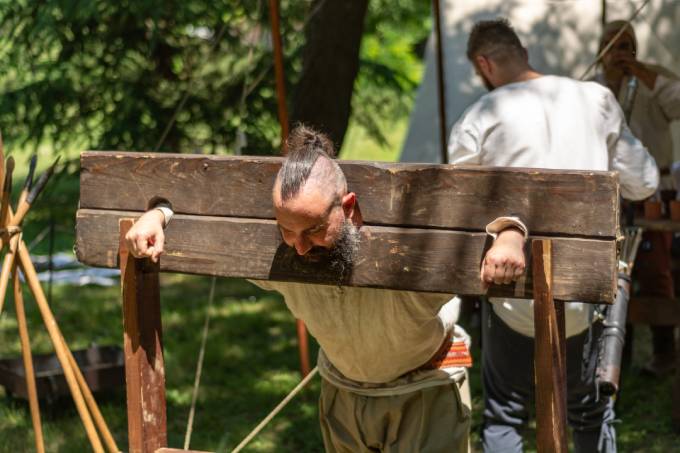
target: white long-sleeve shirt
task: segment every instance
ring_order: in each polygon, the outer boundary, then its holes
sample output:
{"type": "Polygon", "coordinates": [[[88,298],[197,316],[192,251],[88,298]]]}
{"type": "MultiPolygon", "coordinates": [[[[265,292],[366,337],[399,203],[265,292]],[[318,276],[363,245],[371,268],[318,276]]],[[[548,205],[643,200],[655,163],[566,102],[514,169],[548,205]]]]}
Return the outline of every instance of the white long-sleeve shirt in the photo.
{"type": "MultiPolygon", "coordinates": [[[[582,82],[559,76],[542,76],[535,79],[506,85],[489,92],[467,109],[452,129],[448,145],[449,163],[456,164],[577,170],[614,170],[618,172],[622,195],[627,199],[640,200],[652,195],[658,186],[659,178],[658,169],[653,158],[626,125],[623,113],[612,93],[595,82],[582,82]]],[[[534,335],[533,302],[529,300],[491,298],[495,312],[515,331],[530,337],[534,335]]],[[[566,305],[566,335],[572,336],[582,332],[591,322],[591,312],[585,304],[575,302],[566,305]]]]}
{"type": "MultiPolygon", "coordinates": [[[[655,159],[659,168],[669,169],[674,160],[672,135],[670,127],[672,121],[680,119],[680,81],[670,76],[671,72],[661,67],[647,65],[652,71],[659,72],[653,90],[649,88],[639,80],[630,119],[630,128],[635,136],[639,138],[655,159]]],[[[618,95],[620,102],[625,98],[627,87],[623,82],[618,95]]],[[[598,74],[594,80],[599,83],[606,85],[603,74],[598,74]]],[[[669,177],[664,183],[664,188],[671,188],[671,181],[669,177]]]]}

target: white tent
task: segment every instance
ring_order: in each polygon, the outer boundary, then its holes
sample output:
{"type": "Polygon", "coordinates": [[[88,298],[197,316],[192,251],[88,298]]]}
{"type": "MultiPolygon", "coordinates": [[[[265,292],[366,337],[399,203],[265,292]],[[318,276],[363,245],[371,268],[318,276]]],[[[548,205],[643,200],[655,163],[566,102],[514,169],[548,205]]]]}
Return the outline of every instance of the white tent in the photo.
{"type": "MultiPolygon", "coordinates": [[[[468,33],[477,20],[506,17],[510,20],[528,50],[531,64],[541,72],[579,78],[595,57],[601,29],[603,0],[482,0],[473,2],[465,0],[441,0],[442,39],[445,68],[447,132],[469,105],[485,93],[485,89],[477,79],[465,55],[468,33]]],[[[680,13],[680,0],[651,0],[633,22],[639,42],[638,54],[641,60],[662,65],[676,73],[680,73],[680,13]]],[[[425,73],[417,94],[400,160],[407,162],[440,162],[439,123],[435,63],[434,40],[432,35],[427,46],[425,73]]],[[[608,20],[629,19],[644,1],[608,0],[606,4],[606,16],[608,20]]],[[[680,161],[680,126],[675,126],[676,159],[680,161]]]]}

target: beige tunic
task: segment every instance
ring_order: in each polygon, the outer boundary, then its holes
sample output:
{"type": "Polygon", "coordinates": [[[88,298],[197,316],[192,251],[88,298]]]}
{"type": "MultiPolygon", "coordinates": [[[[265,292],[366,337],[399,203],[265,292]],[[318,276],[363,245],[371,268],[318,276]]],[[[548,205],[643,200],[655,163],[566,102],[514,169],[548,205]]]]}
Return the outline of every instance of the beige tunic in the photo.
{"type": "MultiPolygon", "coordinates": [[[[280,292],[292,313],[305,322],[309,331],[317,340],[321,347],[318,363],[320,375],[336,386],[367,395],[399,394],[463,379],[464,368],[410,372],[427,362],[439,348],[448,334],[453,331],[458,315],[459,299],[443,294],[351,287],[266,281],[255,281],[262,288],[280,292]]],[[[454,334],[462,339],[468,337],[459,327],[454,334]]]]}

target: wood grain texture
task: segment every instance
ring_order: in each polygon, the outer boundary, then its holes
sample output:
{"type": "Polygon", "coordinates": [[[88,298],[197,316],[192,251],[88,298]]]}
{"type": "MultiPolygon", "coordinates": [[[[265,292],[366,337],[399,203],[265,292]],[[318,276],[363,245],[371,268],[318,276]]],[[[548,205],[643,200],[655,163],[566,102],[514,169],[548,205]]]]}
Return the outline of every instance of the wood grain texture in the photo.
{"type": "Polygon", "coordinates": [[[123,303],[124,345],[128,426],[129,452],[134,453],[153,453],[159,448],[167,446],[167,434],[164,365],[162,345],[162,331],[160,309],[160,293],[158,268],[147,259],[138,260],[128,253],[123,240],[125,234],[132,225],[132,221],[122,220],[120,224],[120,262],[123,303]]]}
{"type": "Polygon", "coordinates": [[[535,240],[532,245],[533,283],[534,288],[535,362],[535,390],[537,427],[536,432],[537,450],[542,453],[564,453],[568,452],[566,420],[566,351],[564,303],[553,300],[553,258],[557,255],[552,252],[552,240],[535,240]]]}
{"type": "MultiPolygon", "coordinates": [[[[421,164],[356,162],[340,161],[341,166],[347,177],[349,190],[356,192],[366,223],[376,225],[409,226],[483,231],[486,224],[499,216],[514,213],[525,219],[531,232],[543,235],[571,235],[587,237],[615,237],[618,226],[618,186],[616,174],[609,172],[537,170],[533,169],[464,167],[421,164]]],[[[151,200],[157,197],[168,199],[177,213],[184,214],[272,219],[271,189],[282,159],[277,157],[243,157],[113,152],[84,152],[81,156],[81,208],[138,211],[146,210],[151,200]]]]}
{"type": "MultiPolygon", "coordinates": [[[[351,271],[341,278],[329,263],[327,254],[314,255],[306,259],[297,256],[293,250],[282,243],[275,222],[271,220],[176,215],[166,230],[166,252],[161,261],[161,271],[273,280],[329,284],[476,295],[484,294],[479,279],[480,262],[490,239],[486,234],[457,231],[365,226],[360,229],[362,237],[359,255],[351,271]]],[[[576,238],[554,238],[554,296],[559,299],[611,303],[614,296],[616,271],[616,250],[614,241],[576,238]]],[[[114,268],[118,266],[118,219],[136,216],[140,213],[81,209],[77,215],[77,233],[76,250],[79,261],[94,266],[114,268]]],[[[512,285],[491,288],[489,295],[530,298],[532,294],[531,279],[527,277],[512,285]]]]}

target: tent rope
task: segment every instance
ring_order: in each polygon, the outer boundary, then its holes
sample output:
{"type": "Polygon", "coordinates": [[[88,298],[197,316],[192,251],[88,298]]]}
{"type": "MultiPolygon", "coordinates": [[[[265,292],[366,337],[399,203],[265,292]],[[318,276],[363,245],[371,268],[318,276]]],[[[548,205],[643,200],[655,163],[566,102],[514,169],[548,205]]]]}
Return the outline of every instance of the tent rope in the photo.
{"type": "Polygon", "coordinates": [[[241,442],[237,447],[233,449],[231,453],[238,453],[281,411],[311,380],[318,372],[318,367],[314,367],[288,395],[263,419],[241,442]]]}
{"type": "Polygon", "coordinates": [[[204,324],[202,334],[201,346],[196,367],[194,383],[192,394],[192,400],[187,425],[184,442],[184,450],[188,450],[193,429],[193,424],[197,399],[199,390],[205,351],[211,315],[211,310],[213,303],[215,293],[216,277],[213,277],[209,294],[208,301],[206,308],[204,324]]]}

